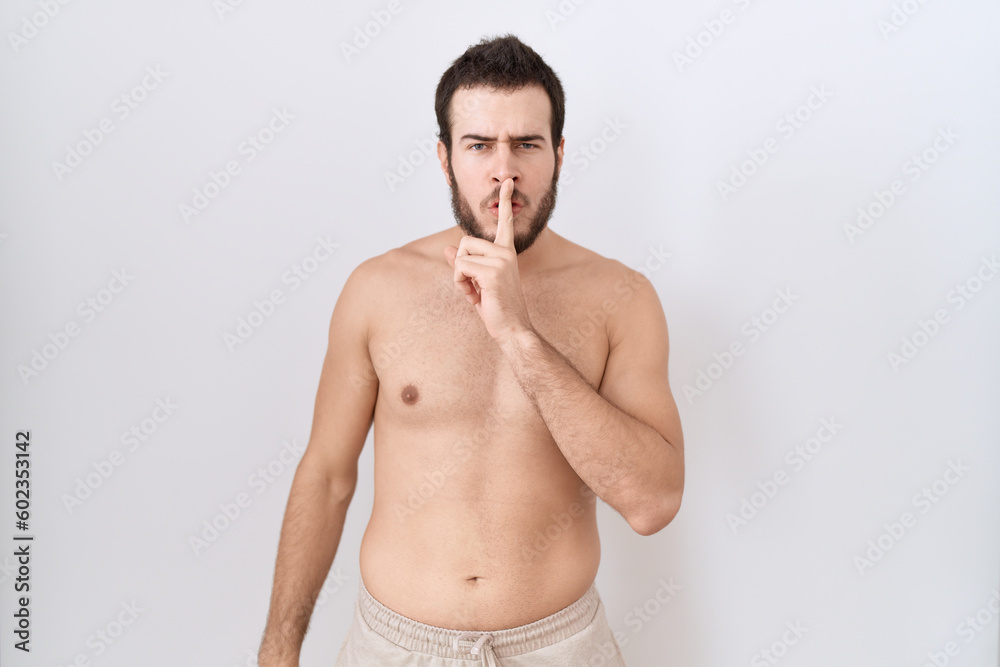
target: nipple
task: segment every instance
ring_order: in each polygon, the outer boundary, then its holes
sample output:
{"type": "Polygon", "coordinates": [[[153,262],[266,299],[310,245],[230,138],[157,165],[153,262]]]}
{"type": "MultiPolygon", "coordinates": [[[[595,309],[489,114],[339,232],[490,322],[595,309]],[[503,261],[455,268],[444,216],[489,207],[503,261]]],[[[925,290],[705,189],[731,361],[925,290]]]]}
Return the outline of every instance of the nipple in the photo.
{"type": "Polygon", "coordinates": [[[403,389],[401,393],[401,397],[404,403],[408,405],[413,405],[419,401],[419,393],[417,389],[414,385],[410,384],[403,389]]]}

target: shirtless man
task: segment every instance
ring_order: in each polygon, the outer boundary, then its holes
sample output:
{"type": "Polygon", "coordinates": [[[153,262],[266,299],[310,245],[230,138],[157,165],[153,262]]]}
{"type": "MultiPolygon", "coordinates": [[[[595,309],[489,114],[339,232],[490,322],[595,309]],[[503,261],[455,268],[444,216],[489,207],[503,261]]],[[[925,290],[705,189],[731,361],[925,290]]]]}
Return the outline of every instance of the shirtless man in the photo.
{"type": "Polygon", "coordinates": [[[535,52],[511,35],[474,45],[445,72],[438,86],[439,156],[459,225],[364,261],[349,276],[334,308],[309,443],[295,474],[281,532],[271,604],[259,658],[261,667],[296,666],[313,605],[333,561],[357,479],[357,460],[374,421],[374,505],[360,548],[361,579],[354,621],[336,664],[343,666],[403,665],[536,667],[540,665],[624,665],[594,584],[600,558],[595,497],[612,506],[641,536],[657,533],[673,519],[681,504],[684,476],[682,431],[667,377],[668,335],[661,304],[650,281],[637,272],[564,239],[546,226],[553,208],[563,153],[564,96],[557,76],[535,52]]]}

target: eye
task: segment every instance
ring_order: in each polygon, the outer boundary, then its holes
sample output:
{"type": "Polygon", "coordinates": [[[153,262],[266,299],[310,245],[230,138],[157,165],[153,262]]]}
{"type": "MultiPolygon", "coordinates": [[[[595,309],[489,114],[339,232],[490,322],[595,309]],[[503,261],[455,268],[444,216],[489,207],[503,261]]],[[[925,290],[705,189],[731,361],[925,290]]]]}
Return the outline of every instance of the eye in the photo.
{"type": "Polygon", "coordinates": [[[536,146],[535,144],[527,143],[522,143],[518,145],[521,147],[531,148],[535,148],[536,146]]]}
{"type": "Polygon", "coordinates": [[[475,151],[473,152],[478,152],[478,151],[477,147],[485,147],[485,144],[481,143],[476,143],[478,144],[473,144],[469,146],[469,149],[475,151]]]}

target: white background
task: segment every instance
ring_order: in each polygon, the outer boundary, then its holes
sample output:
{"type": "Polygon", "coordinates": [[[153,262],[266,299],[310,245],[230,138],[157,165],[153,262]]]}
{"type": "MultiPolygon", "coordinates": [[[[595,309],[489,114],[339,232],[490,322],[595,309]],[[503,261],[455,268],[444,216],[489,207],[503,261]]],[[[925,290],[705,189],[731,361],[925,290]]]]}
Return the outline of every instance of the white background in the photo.
{"type": "MultiPolygon", "coordinates": [[[[759,652],[774,651],[780,665],[891,667],[937,664],[997,665],[999,621],[989,605],[1000,584],[1000,495],[998,482],[1000,282],[984,262],[1000,255],[999,9],[995,3],[906,1],[646,3],[404,2],[390,15],[386,3],[246,2],[226,12],[211,2],[70,2],[46,18],[39,2],[4,2],[0,56],[0,269],[2,316],[0,655],[6,665],[250,665],[263,629],[281,519],[294,468],[279,459],[285,443],[306,444],[330,314],[347,275],[362,260],[454,224],[443,175],[420,150],[434,134],[433,95],[437,80],[453,59],[484,36],[513,32],[543,55],[566,86],[566,159],[553,230],[632,267],[648,266],[671,327],[671,377],[686,437],[687,485],[679,517],[656,536],[640,537],[610,507],[600,507],[603,559],[597,583],[629,665],[771,665],[759,652]],[[13,442],[18,429],[31,429],[32,653],[13,651],[13,442]],[[223,338],[276,288],[285,299],[246,341],[230,349],[223,338]],[[188,221],[179,211],[232,159],[241,171],[188,221]],[[320,236],[340,247],[294,290],[282,276],[312,253],[320,236]],[[295,116],[251,162],[239,145],[267,126],[276,108],[295,116]],[[190,543],[242,492],[253,501],[205,547],[190,543]],[[824,418],[843,426],[800,467],[785,456],[816,435],[824,418]],[[114,127],[69,173],[56,169],[104,120],[114,127]],[[116,632],[123,602],[143,610],[109,646],[96,633],[116,632]],[[860,234],[848,235],[860,206],[879,214],[860,234]],[[131,451],[120,436],[145,422],[149,435],[131,451]],[[736,168],[752,174],[725,197],[719,189],[736,168]],[[162,424],[151,420],[158,398],[178,406],[162,424]],[[768,312],[780,289],[795,296],[785,313],[768,312]],[[759,506],[745,525],[733,525],[744,500],[759,506]],[[367,26],[373,37],[354,54],[343,51],[367,26]],[[807,629],[794,645],[783,645],[787,623],[807,629]],[[680,589],[663,605],[655,596],[670,581],[680,589]],[[764,165],[745,163],[771,139],[764,165]],[[121,96],[141,98],[123,119],[121,96]],[[86,316],[88,299],[103,299],[102,311],[86,316]],[[736,341],[745,353],[730,360],[724,354],[736,341]],[[751,339],[754,316],[770,323],[751,339]],[[890,534],[906,511],[915,522],[890,534]],[[918,499],[937,482],[935,503],[918,499]],[[82,483],[90,496],[68,505],[82,483]],[[956,287],[979,290],[962,303],[956,287]],[[271,483],[253,476],[271,464],[271,483]],[[798,113],[793,134],[780,121],[798,113]],[[926,171],[911,161],[927,151],[926,171]],[[903,357],[904,337],[919,345],[903,357]]],[[[357,590],[359,542],[371,508],[371,443],[367,444],[341,546],[304,648],[303,666],[330,665],[345,636],[357,590]]]]}

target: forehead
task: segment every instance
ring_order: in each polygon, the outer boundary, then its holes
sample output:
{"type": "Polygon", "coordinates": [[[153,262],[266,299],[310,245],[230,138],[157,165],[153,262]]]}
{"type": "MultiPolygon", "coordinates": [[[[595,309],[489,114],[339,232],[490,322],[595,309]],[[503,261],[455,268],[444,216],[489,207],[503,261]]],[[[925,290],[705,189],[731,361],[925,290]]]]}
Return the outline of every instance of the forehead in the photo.
{"type": "Polygon", "coordinates": [[[539,85],[529,85],[514,91],[494,91],[488,87],[462,88],[455,91],[450,104],[452,137],[460,137],[467,133],[501,137],[505,135],[521,135],[536,134],[549,137],[551,130],[551,103],[545,90],[539,85]]]}

